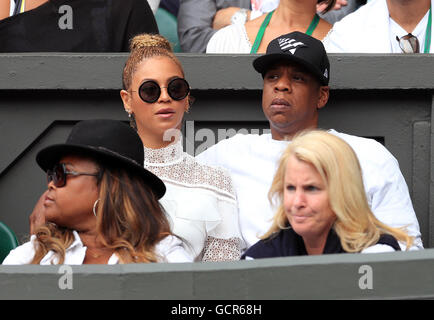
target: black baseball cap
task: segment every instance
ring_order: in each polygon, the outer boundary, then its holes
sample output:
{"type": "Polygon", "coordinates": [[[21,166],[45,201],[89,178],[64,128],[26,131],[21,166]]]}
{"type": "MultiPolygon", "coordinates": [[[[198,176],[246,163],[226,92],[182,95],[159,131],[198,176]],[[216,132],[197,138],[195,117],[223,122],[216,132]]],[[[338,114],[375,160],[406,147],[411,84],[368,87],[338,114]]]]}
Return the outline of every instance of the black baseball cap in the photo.
{"type": "Polygon", "coordinates": [[[253,66],[257,72],[261,73],[263,77],[270,67],[277,62],[282,61],[289,61],[297,63],[303,66],[317,78],[322,85],[328,86],[330,74],[330,66],[327,54],[323,44],[321,41],[304,33],[296,31],[294,32],[279,36],[271,41],[268,46],[265,54],[257,58],[253,62],[253,66]]]}

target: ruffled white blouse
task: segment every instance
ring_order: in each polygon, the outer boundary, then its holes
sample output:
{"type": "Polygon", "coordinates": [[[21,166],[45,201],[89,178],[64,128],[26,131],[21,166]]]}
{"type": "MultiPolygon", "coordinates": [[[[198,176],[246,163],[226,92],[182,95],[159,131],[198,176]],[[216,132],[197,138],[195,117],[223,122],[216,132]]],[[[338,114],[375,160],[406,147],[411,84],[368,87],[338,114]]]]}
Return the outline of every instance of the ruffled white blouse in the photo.
{"type": "Polygon", "coordinates": [[[198,163],[193,157],[183,151],[182,140],[178,141],[164,148],[156,149],[145,148],[145,168],[157,175],[166,185],[167,190],[160,202],[166,211],[174,234],[183,239],[185,249],[194,257],[195,261],[220,261],[239,260],[244,246],[239,226],[238,211],[235,190],[229,173],[222,168],[198,163]]]}
{"type": "Polygon", "coordinates": [[[234,54],[249,54],[251,50],[252,46],[246,30],[244,24],[233,24],[223,28],[219,30],[212,36],[207,45],[206,53],[219,53],[234,54]]]}

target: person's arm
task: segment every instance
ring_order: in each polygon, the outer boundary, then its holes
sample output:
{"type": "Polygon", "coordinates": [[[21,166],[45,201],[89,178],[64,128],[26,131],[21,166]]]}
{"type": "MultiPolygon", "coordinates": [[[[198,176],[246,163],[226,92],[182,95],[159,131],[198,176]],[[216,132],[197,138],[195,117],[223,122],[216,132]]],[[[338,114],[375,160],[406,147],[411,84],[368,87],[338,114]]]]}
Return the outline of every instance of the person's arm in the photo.
{"type": "Polygon", "coordinates": [[[2,0],[4,1],[0,1],[0,20],[4,19],[8,17],[9,17],[10,9],[10,1],[8,0],[2,0]]]}
{"type": "Polygon", "coordinates": [[[324,19],[333,25],[349,14],[357,10],[360,6],[359,1],[355,0],[338,0],[334,8],[328,12],[324,13],[321,13],[325,8],[323,4],[319,4],[317,7],[317,11],[320,15],[320,17],[324,19]]]}
{"type": "MultiPolygon", "coordinates": [[[[208,41],[217,30],[213,28],[213,24],[214,18],[219,10],[223,10],[226,8],[218,7],[216,0],[181,0],[177,20],[178,18],[178,34],[182,50],[186,52],[205,53],[208,41]]],[[[231,10],[219,12],[215,25],[223,25],[225,20],[230,13],[231,10]]],[[[241,3],[238,1],[233,1],[234,4],[241,3]]],[[[236,8],[235,4],[231,6],[236,8]]]]}
{"type": "MultiPolygon", "coordinates": [[[[414,237],[414,242],[410,250],[423,249],[423,245],[418,221],[414,210],[406,182],[400,170],[397,160],[388,152],[385,155],[385,160],[381,166],[379,166],[377,172],[371,172],[372,176],[370,179],[372,188],[369,192],[371,196],[371,208],[376,217],[382,222],[392,227],[399,228],[406,228],[409,235],[414,237]]],[[[405,244],[400,243],[402,250],[405,250],[405,244]]]]}
{"type": "Polygon", "coordinates": [[[37,202],[30,216],[29,217],[30,230],[30,234],[34,234],[37,228],[45,224],[45,219],[43,203],[45,197],[48,190],[41,195],[41,196],[37,202]]]}
{"type": "MultiPolygon", "coordinates": [[[[242,8],[236,7],[229,7],[227,8],[221,9],[217,11],[213,19],[212,28],[216,30],[218,30],[231,24],[231,20],[233,15],[241,9],[242,8]]],[[[248,9],[247,14],[246,21],[250,20],[250,15],[251,11],[249,10],[248,9]]]]}
{"type": "Polygon", "coordinates": [[[222,239],[217,238],[209,236],[206,241],[202,261],[214,262],[221,261],[235,261],[240,260],[241,256],[242,246],[242,241],[240,238],[222,239]]]}
{"type": "MultiPolygon", "coordinates": [[[[337,0],[334,6],[331,10],[339,10],[343,7],[347,6],[348,5],[348,1],[346,0],[337,0]]],[[[324,2],[317,5],[317,12],[321,12],[325,10],[327,7],[327,3],[324,3],[324,2]]],[[[353,0],[349,0],[351,1],[353,0]]]]}
{"type": "Polygon", "coordinates": [[[187,252],[183,246],[182,242],[177,236],[169,235],[159,242],[156,247],[156,253],[164,259],[160,262],[176,263],[193,262],[194,260],[192,256],[187,252]]]}
{"type": "Polygon", "coordinates": [[[181,47],[184,52],[189,52],[204,53],[208,42],[211,37],[216,31],[212,27],[213,18],[217,10],[216,2],[211,0],[181,0],[177,18],[178,20],[178,34],[181,47]]]}
{"type": "MultiPolygon", "coordinates": [[[[387,225],[394,228],[405,228],[408,234],[415,238],[411,250],[423,249],[419,224],[413,206],[405,178],[401,172],[397,159],[383,145],[376,141],[369,139],[359,139],[357,148],[354,143],[352,148],[356,151],[363,173],[363,180],[366,190],[367,199],[372,211],[378,220],[387,225]]],[[[406,243],[400,243],[401,251],[406,249],[406,243]]]]}

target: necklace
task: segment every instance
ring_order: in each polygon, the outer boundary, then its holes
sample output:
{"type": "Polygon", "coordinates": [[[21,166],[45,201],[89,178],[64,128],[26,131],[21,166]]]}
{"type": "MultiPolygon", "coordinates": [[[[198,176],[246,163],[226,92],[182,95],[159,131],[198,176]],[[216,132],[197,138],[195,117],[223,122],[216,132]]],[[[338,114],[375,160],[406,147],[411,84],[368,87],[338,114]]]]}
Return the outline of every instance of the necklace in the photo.
{"type": "MultiPolygon", "coordinates": [[[[269,12],[261,25],[256,37],[250,53],[257,53],[257,51],[261,43],[263,36],[268,25],[275,10],[274,10],[270,12],[269,12]]],[[[315,15],[305,33],[311,36],[313,32],[316,28],[320,20],[320,19],[317,13],[315,15]]]]}

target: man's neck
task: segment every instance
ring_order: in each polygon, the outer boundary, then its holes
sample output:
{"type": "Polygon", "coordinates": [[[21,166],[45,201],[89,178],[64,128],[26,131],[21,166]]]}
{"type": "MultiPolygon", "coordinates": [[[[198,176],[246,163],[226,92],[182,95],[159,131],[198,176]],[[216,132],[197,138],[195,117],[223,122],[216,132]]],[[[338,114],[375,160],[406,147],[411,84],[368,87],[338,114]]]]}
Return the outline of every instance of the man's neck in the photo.
{"type": "Polygon", "coordinates": [[[270,123],[270,128],[271,136],[273,140],[286,141],[291,141],[294,137],[296,135],[305,130],[312,130],[317,129],[317,120],[315,119],[312,123],[308,124],[306,124],[306,123],[301,126],[291,126],[288,128],[282,129],[284,128],[278,128],[274,126],[270,123]]]}
{"type": "Polygon", "coordinates": [[[390,17],[397,23],[405,30],[409,33],[413,32],[413,31],[420,21],[424,16],[430,7],[431,1],[429,0],[386,0],[387,2],[390,17]]]}

